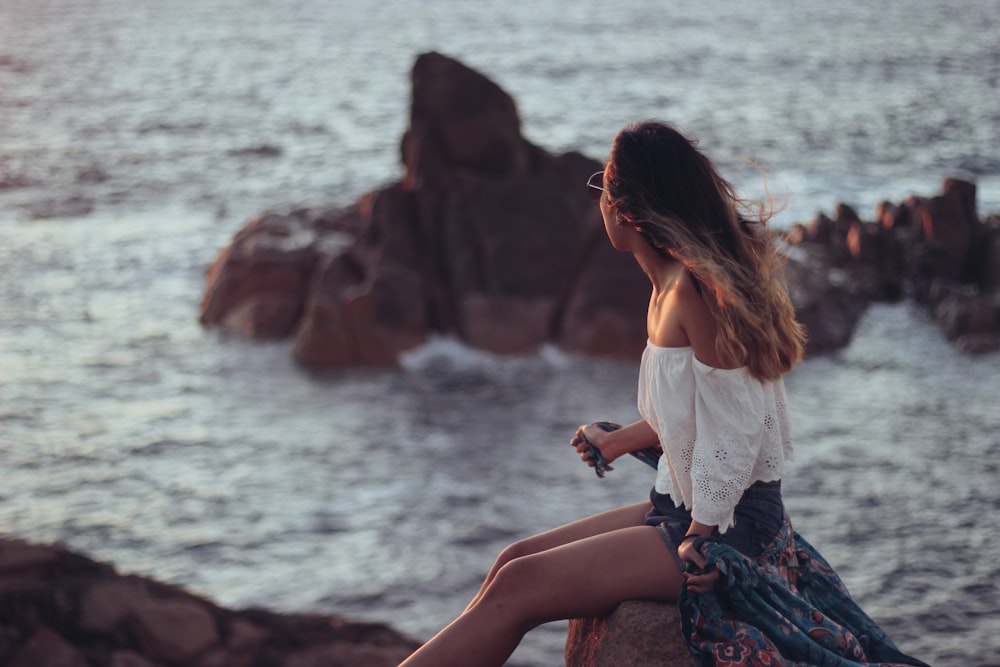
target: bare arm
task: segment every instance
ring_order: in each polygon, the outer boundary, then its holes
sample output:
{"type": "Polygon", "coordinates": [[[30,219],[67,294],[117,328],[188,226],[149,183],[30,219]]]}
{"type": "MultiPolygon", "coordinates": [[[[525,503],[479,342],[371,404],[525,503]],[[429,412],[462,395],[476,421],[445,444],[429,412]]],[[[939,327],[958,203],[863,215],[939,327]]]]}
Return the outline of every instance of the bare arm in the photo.
{"type": "Polygon", "coordinates": [[[589,425],[579,427],[571,443],[582,456],[586,457],[588,450],[581,436],[585,435],[588,440],[600,449],[605,458],[610,462],[626,454],[659,444],[659,437],[647,421],[640,420],[609,433],[597,426],[589,425]]]}

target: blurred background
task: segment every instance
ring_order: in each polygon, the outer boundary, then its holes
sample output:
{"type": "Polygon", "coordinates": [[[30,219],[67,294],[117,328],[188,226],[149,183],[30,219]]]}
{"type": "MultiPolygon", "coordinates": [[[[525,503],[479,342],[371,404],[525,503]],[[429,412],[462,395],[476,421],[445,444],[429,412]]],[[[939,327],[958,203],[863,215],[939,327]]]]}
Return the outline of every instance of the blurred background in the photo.
{"type": "MultiPolygon", "coordinates": [[[[579,422],[635,419],[636,364],[574,358],[548,348],[531,357],[500,359],[440,338],[406,356],[402,370],[308,373],[294,365],[287,343],[257,343],[201,329],[196,321],[205,268],[247,219],[268,209],[351,203],[363,193],[401,177],[398,146],[409,117],[409,70],[418,53],[435,49],[485,73],[516,99],[526,138],[552,152],[576,150],[602,160],[615,133],[629,120],[665,118],[694,136],[745,195],[764,196],[760,165],[785,227],[847,202],[869,220],[878,201],[937,194],[946,175],[975,181],[981,216],[1000,211],[999,2],[930,0],[795,5],[768,0],[724,0],[713,4],[524,0],[493,3],[311,0],[1,1],[0,11],[0,532],[38,541],[59,541],[130,571],[183,585],[226,605],[323,612],[384,621],[418,638],[428,637],[463,609],[499,549],[518,537],[647,495],[653,473],[637,462],[622,461],[604,481],[580,464],[566,443],[579,422]]],[[[908,652],[934,665],[988,665],[1000,608],[999,553],[1000,357],[963,357],[917,305],[873,306],[846,350],[806,362],[787,379],[798,451],[784,487],[794,525],[832,562],[867,612],[908,652]]],[[[511,664],[561,665],[565,623],[531,632],[511,664]]]]}

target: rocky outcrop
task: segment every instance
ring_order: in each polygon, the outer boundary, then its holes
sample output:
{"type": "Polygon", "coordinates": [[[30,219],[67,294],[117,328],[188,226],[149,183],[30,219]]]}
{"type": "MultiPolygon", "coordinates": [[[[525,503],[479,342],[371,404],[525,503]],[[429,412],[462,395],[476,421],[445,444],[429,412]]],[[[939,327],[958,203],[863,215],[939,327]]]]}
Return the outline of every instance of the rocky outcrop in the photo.
{"type": "Polygon", "coordinates": [[[200,321],[260,338],[293,336],[296,359],[309,366],[388,365],[434,332],[455,336],[471,346],[499,353],[527,353],[550,341],[570,351],[634,357],[646,341],[641,319],[634,316],[648,299],[649,285],[631,259],[607,247],[599,211],[587,197],[583,183],[601,164],[578,154],[551,155],[522,138],[515,102],[493,82],[446,56],[430,52],[419,57],[413,67],[411,118],[400,148],[406,173],[402,180],[367,195],[347,211],[304,210],[285,215],[266,215],[243,228],[210,268],[200,321]]]}
{"type": "Polygon", "coordinates": [[[680,618],[677,604],[646,601],[627,601],[619,605],[607,616],[570,620],[565,653],[565,664],[574,667],[647,667],[653,665],[669,665],[673,667],[693,667],[695,662],[683,639],[680,628],[680,618]]]}
{"type": "MultiPolygon", "coordinates": [[[[941,194],[930,198],[912,196],[899,205],[884,201],[876,210],[874,221],[864,221],[850,208],[841,204],[833,219],[821,214],[809,225],[797,225],[785,239],[798,250],[789,280],[799,313],[815,345],[835,347],[849,339],[853,323],[871,301],[893,301],[909,296],[926,305],[948,338],[967,353],[984,353],[1000,349],[1000,219],[995,216],[980,222],[977,213],[975,184],[953,178],[945,179],[941,194]],[[831,330],[811,325],[810,317],[814,310],[832,307],[842,311],[844,326],[831,330]],[[839,285],[842,301],[822,295],[828,285],[839,285]]],[[[824,316],[823,322],[836,324],[838,319],[824,316]]]]}
{"type": "Polygon", "coordinates": [[[381,624],[352,622],[333,616],[272,613],[264,610],[230,611],[175,587],[139,577],[118,574],[113,567],[57,546],[40,545],[0,537],[0,664],[12,667],[326,667],[394,667],[420,644],[381,624]]]}
{"type": "MultiPolygon", "coordinates": [[[[390,365],[433,333],[453,336],[471,346],[498,353],[530,353],[547,342],[576,353],[636,359],[645,343],[645,314],[650,286],[630,255],[617,252],[607,242],[598,208],[587,198],[583,183],[601,164],[577,153],[554,156],[522,138],[515,102],[493,82],[456,61],[436,53],[421,54],[413,67],[410,123],[401,143],[404,178],[364,196],[348,210],[314,209],[264,215],[244,227],[210,267],[199,320],[256,338],[294,338],[294,356],[306,366],[390,365]]],[[[845,346],[868,303],[912,294],[929,304],[951,338],[970,351],[995,350],[1000,254],[997,226],[977,221],[974,185],[949,179],[941,196],[881,206],[875,222],[863,222],[854,210],[841,204],[832,218],[823,215],[787,235],[792,251],[787,274],[797,312],[809,333],[808,354],[818,354],[845,346]]]]}

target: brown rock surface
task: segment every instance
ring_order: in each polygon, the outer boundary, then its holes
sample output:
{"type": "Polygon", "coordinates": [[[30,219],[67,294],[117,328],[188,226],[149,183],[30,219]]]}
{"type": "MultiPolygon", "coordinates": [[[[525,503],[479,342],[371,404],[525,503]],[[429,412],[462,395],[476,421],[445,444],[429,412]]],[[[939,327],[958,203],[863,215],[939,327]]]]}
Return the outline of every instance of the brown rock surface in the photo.
{"type": "Polygon", "coordinates": [[[413,67],[410,125],[402,141],[404,180],[371,193],[345,212],[299,211],[284,217],[269,213],[241,230],[208,271],[200,321],[255,337],[294,336],[296,359],[309,366],[392,365],[400,353],[422,343],[431,332],[453,335],[472,346],[499,353],[525,353],[551,341],[575,351],[633,357],[646,339],[641,317],[626,317],[621,303],[645,303],[649,287],[630,256],[606,250],[599,211],[587,197],[583,183],[601,164],[577,154],[551,155],[522,138],[514,100],[491,81],[454,60],[433,52],[420,56],[413,67]],[[601,280],[609,274],[626,281],[610,290],[601,280]],[[635,297],[609,300],[596,294],[637,293],[635,297]]]}
{"type": "Polygon", "coordinates": [[[135,576],[119,575],[111,565],[100,563],[57,546],[32,544],[11,538],[0,538],[0,664],[15,667],[284,667],[333,667],[344,664],[354,667],[394,667],[420,644],[381,624],[351,622],[334,616],[279,614],[259,609],[238,611],[225,609],[176,587],[135,576]]]}
{"type": "Polygon", "coordinates": [[[668,665],[672,667],[693,667],[695,662],[681,635],[679,611],[676,604],[645,601],[628,601],[620,604],[609,616],[571,620],[567,637],[565,660],[567,666],[578,667],[648,667],[652,665],[668,665]]]}

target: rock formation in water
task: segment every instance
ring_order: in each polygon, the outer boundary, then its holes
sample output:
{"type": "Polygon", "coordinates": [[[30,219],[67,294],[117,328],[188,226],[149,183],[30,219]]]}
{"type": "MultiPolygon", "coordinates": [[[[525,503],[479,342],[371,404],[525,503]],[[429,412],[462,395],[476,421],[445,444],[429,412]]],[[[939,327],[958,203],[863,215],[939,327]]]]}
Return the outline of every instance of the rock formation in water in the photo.
{"type": "Polygon", "coordinates": [[[631,258],[616,252],[606,243],[599,211],[587,197],[584,182],[602,165],[577,153],[553,156],[523,139],[514,100],[491,81],[448,57],[432,53],[419,56],[413,69],[410,125],[402,140],[403,180],[369,194],[347,211],[312,210],[262,216],[240,231],[210,269],[200,321],[258,337],[294,337],[296,358],[306,365],[394,364],[400,352],[416,346],[434,332],[452,335],[474,347],[500,353],[527,353],[550,341],[577,353],[635,356],[646,342],[640,313],[648,299],[648,283],[631,258]]]}
{"type": "Polygon", "coordinates": [[[394,667],[420,644],[381,624],[352,622],[334,616],[275,613],[263,610],[231,611],[181,589],[145,578],[118,574],[113,567],[57,546],[41,545],[0,537],[0,664],[10,667],[85,667],[89,665],[117,667],[310,667],[345,665],[356,667],[394,667]]]}
{"type": "MultiPolygon", "coordinates": [[[[442,54],[422,54],[413,66],[410,124],[401,142],[404,179],[365,195],[348,210],[313,209],[263,215],[239,231],[209,269],[200,322],[259,338],[294,338],[294,356],[306,366],[393,365],[401,354],[436,333],[453,336],[471,346],[498,353],[529,353],[550,342],[571,353],[637,358],[646,341],[645,314],[650,286],[630,255],[617,252],[607,242],[598,208],[587,197],[583,183],[601,164],[576,152],[553,156],[522,138],[515,101],[492,81],[442,54]]],[[[788,240],[798,247],[787,267],[795,308],[809,333],[808,353],[815,354],[844,347],[870,300],[898,298],[910,290],[932,305],[950,335],[967,349],[982,351],[997,347],[997,299],[983,290],[996,290],[1000,264],[997,225],[977,221],[974,186],[950,179],[942,196],[883,206],[877,223],[863,223],[849,207],[840,206],[834,219],[821,215],[812,225],[795,229],[788,240]]]]}
{"type": "MultiPolygon", "coordinates": [[[[975,354],[1000,350],[1000,216],[992,216],[981,222],[977,213],[975,184],[950,177],[944,181],[942,194],[929,198],[912,196],[899,205],[884,201],[877,209],[875,221],[863,221],[850,206],[839,205],[833,219],[821,214],[809,225],[797,225],[785,240],[802,251],[802,260],[790,263],[789,282],[793,289],[806,283],[839,284],[848,301],[843,307],[846,313],[854,303],[858,316],[871,301],[894,301],[908,296],[927,306],[947,337],[964,351],[975,354]]],[[[812,338],[828,336],[834,340],[844,333],[849,340],[849,326],[831,333],[810,324],[810,309],[796,306],[812,338]]],[[[830,299],[813,299],[813,308],[825,308],[830,299]]]]}

